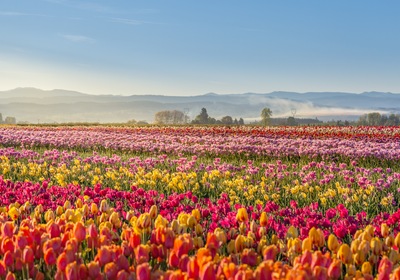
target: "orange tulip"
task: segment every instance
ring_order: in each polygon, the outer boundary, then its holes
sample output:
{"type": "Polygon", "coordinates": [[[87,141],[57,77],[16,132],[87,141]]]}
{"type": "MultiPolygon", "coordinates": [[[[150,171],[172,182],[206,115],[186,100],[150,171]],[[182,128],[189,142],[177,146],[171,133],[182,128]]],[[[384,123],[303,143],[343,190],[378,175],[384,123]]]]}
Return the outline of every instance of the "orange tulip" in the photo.
{"type": "Polygon", "coordinates": [[[279,251],[279,250],[276,245],[269,245],[264,249],[263,256],[265,261],[270,260],[276,261],[275,260],[277,255],[279,251]]]}
{"type": "Polygon", "coordinates": [[[110,250],[105,246],[104,246],[99,249],[96,257],[95,260],[98,260],[99,263],[102,268],[105,264],[106,264],[112,261],[112,258],[110,250]]]}
{"type": "Polygon", "coordinates": [[[150,280],[151,278],[151,274],[150,267],[148,263],[145,263],[138,265],[136,269],[136,279],[139,280],[150,280]]]}
{"type": "Polygon", "coordinates": [[[172,251],[169,256],[168,262],[171,267],[177,268],[179,264],[179,256],[178,256],[176,251],[172,251]]]}
{"type": "Polygon", "coordinates": [[[115,276],[116,278],[118,272],[118,268],[116,264],[113,262],[109,262],[111,263],[107,263],[104,267],[104,274],[106,275],[107,279],[115,279],[115,276]]]}
{"type": "Polygon", "coordinates": [[[341,276],[342,270],[341,272],[342,262],[336,259],[334,259],[330,265],[327,272],[329,277],[332,279],[339,279],[341,276]]]}
{"type": "Polygon", "coordinates": [[[13,235],[14,227],[14,223],[9,221],[2,224],[1,231],[3,232],[1,232],[3,237],[7,237],[11,238],[13,235]]]}
{"type": "Polygon", "coordinates": [[[45,263],[50,266],[55,264],[57,259],[56,254],[53,248],[48,248],[45,253],[44,256],[45,263]]]}
{"type": "Polygon", "coordinates": [[[321,266],[315,266],[313,272],[315,278],[313,279],[318,280],[323,280],[328,279],[328,272],[326,268],[321,266]]]}
{"type": "Polygon", "coordinates": [[[47,227],[47,231],[51,239],[52,238],[59,237],[61,233],[60,226],[57,224],[53,222],[50,222],[49,226],[47,227]]]}
{"type": "Polygon", "coordinates": [[[61,271],[65,271],[66,267],[68,263],[67,262],[67,257],[65,252],[64,252],[60,254],[57,259],[57,269],[61,271]]]}
{"type": "Polygon", "coordinates": [[[392,271],[393,265],[391,261],[386,257],[388,256],[383,256],[379,264],[378,271],[378,279],[389,279],[389,276],[392,271]]]}
{"type": "Polygon", "coordinates": [[[87,265],[88,269],[88,275],[93,279],[97,279],[100,275],[101,269],[99,263],[95,261],[92,261],[87,265]]]}
{"type": "Polygon", "coordinates": [[[71,263],[70,263],[67,265],[65,270],[66,278],[68,280],[77,280],[79,279],[78,266],[76,262],[75,261],[71,263]]]}
{"type": "Polygon", "coordinates": [[[29,264],[33,263],[34,259],[34,254],[32,248],[28,247],[26,247],[23,251],[22,259],[24,263],[25,264],[29,264]]]}
{"type": "Polygon", "coordinates": [[[129,244],[132,249],[136,248],[141,243],[141,239],[139,234],[134,232],[132,232],[129,238],[129,244]]]}
{"type": "Polygon", "coordinates": [[[3,259],[3,261],[7,268],[8,267],[9,267],[13,265],[14,263],[14,258],[12,253],[10,252],[12,251],[8,251],[4,254],[3,259]]]}
{"type": "Polygon", "coordinates": [[[214,267],[214,265],[212,262],[208,262],[201,268],[199,276],[201,280],[216,280],[216,275],[214,267]]]}
{"type": "Polygon", "coordinates": [[[246,265],[252,266],[252,267],[257,265],[257,253],[253,250],[255,249],[246,249],[248,248],[244,249],[241,255],[241,260],[243,264],[248,264],[246,265]]]}
{"type": "Polygon", "coordinates": [[[73,230],[74,236],[78,241],[79,242],[81,242],[86,239],[86,229],[82,222],[77,222],[74,226],[73,230]]]}
{"type": "Polygon", "coordinates": [[[15,274],[10,271],[9,271],[6,276],[5,280],[15,280],[16,278],[15,274]]]}
{"type": "Polygon", "coordinates": [[[7,237],[3,239],[1,243],[1,251],[4,253],[8,252],[6,251],[14,252],[14,247],[15,249],[14,243],[11,238],[7,237]]]}
{"type": "Polygon", "coordinates": [[[197,279],[199,276],[199,272],[200,268],[196,258],[192,257],[191,257],[188,262],[187,265],[187,270],[188,278],[197,279]]]}
{"type": "Polygon", "coordinates": [[[116,279],[121,280],[126,280],[130,279],[130,276],[128,272],[124,270],[120,270],[117,275],[116,278],[116,279]]]}
{"type": "Polygon", "coordinates": [[[134,249],[136,261],[139,264],[144,263],[149,261],[150,247],[146,245],[141,244],[134,249]]]}
{"type": "Polygon", "coordinates": [[[4,260],[0,260],[0,277],[2,277],[6,275],[7,268],[6,270],[7,265],[4,263],[4,260]]]}
{"type": "Polygon", "coordinates": [[[255,279],[256,280],[272,280],[273,266],[273,261],[271,260],[267,261],[263,261],[263,262],[259,264],[254,273],[255,279]]]}
{"type": "Polygon", "coordinates": [[[207,263],[211,261],[212,260],[212,256],[211,251],[205,248],[200,248],[197,252],[196,256],[198,265],[199,265],[200,269],[207,263]]]}
{"type": "Polygon", "coordinates": [[[227,261],[221,261],[220,266],[222,268],[222,272],[226,279],[234,279],[235,275],[237,274],[238,270],[237,266],[232,262],[230,260],[224,259],[227,261]]]}

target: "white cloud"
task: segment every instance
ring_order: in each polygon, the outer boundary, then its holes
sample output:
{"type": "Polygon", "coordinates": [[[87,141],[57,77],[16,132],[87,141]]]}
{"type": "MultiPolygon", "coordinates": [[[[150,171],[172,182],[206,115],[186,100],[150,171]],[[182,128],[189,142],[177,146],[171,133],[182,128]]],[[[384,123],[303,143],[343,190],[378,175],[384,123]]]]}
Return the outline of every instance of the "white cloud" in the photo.
{"type": "Polygon", "coordinates": [[[12,17],[17,16],[17,17],[22,16],[26,16],[43,17],[50,17],[50,16],[42,14],[38,14],[26,13],[10,11],[0,11],[0,16],[8,16],[12,17]]]}
{"type": "Polygon", "coordinates": [[[65,39],[74,42],[76,42],[81,43],[79,42],[86,43],[93,43],[95,40],[92,38],[85,36],[81,35],[77,35],[66,34],[62,35],[61,36],[65,39]]]}
{"type": "Polygon", "coordinates": [[[131,25],[141,25],[147,23],[147,22],[139,20],[130,19],[122,18],[111,18],[110,21],[115,23],[119,23],[131,25]]]}

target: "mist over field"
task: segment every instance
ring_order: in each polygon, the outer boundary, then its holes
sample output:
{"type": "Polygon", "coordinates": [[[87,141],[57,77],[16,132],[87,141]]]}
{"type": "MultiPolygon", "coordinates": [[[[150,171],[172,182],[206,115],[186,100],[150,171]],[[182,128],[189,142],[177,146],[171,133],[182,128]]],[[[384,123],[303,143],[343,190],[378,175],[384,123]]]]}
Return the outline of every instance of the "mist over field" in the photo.
{"type": "Polygon", "coordinates": [[[164,110],[178,110],[186,112],[190,120],[200,113],[201,108],[206,108],[210,116],[217,118],[229,115],[235,118],[242,118],[247,122],[259,120],[261,110],[265,107],[272,109],[273,117],[284,118],[294,115],[301,118],[317,118],[321,120],[355,120],[361,115],[371,112],[390,113],[398,113],[400,109],[400,94],[372,92],[358,94],[354,93],[340,93],[330,92],[312,93],[276,92],[261,94],[252,93],[234,94],[223,94],[210,93],[202,95],[192,96],[135,95],[126,96],[116,95],[94,95],[64,90],[56,90],[46,91],[34,88],[17,88],[12,90],[0,92],[0,112],[4,115],[10,115],[16,117],[17,121],[25,121],[30,123],[93,122],[107,123],[112,122],[126,122],[133,119],[138,121],[142,120],[153,124],[155,113],[164,110]]]}

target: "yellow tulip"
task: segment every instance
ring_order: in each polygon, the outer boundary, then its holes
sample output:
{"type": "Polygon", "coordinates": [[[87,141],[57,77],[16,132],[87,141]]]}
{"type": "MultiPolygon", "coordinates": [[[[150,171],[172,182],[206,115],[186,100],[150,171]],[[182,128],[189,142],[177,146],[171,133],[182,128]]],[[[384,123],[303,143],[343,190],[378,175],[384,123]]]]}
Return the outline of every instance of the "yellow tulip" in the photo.
{"type": "Polygon", "coordinates": [[[240,208],[237,213],[236,218],[237,221],[243,223],[243,222],[247,222],[248,220],[248,214],[246,209],[244,208],[240,208]]]}
{"type": "Polygon", "coordinates": [[[266,214],[266,212],[262,212],[260,218],[260,225],[263,227],[267,226],[268,222],[267,212],[266,214]]]}
{"type": "Polygon", "coordinates": [[[383,237],[387,237],[389,235],[390,231],[390,230],[389,226],[385,223],[381,224],[381,230],[380,228],[381,234],[383,237]]]}
{"type": "Polygon", "coordinates": [[[363,263],[361,268],[361,272],[364,274],[372,274],[372,266],[370,262],[367,261],[363,263]]]}
{"type": "Polygon", "coordinates": [[[349,245],[344,243],[340,247],[337,254],[339,259],[343,262],[341,263],[350,264],[352,261],[352,254],[349,245]]]}
{"type": "Polygon", "coordinates": [[[12,220],[15,220],[13,221],[17,220],[20,214],[19,210],[15,207],[14,206],[10,208],[8,212],[8,214],[12,220]]]}
{"type": "Polygon", "coordinates": [[[336,253],[338,250],[340,246],[336,236],[332,234],[330,234],[328,238],[328,247],[330,251],[331,249],[331,251],[336,253]]]}

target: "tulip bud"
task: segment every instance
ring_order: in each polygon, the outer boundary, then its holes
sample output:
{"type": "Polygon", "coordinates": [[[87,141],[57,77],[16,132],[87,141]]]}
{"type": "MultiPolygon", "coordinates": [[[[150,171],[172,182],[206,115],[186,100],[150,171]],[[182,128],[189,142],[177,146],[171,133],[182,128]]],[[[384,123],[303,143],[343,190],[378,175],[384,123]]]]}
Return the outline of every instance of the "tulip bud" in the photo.
{"type": "Polygon", "coordinates": [[[385,245],[390,248],[393,247],[394,243],[395,245],[395,240],[393,234],[391,234],[387,236],[385,240],[385,245]]]}
{"type": "Polygon", "coordinates": [[[177,234],[178,234],[179,230],[179,224],[177,220],[173,220],[171,223],[171,227],[173,231],[177,234]]]}
{"type": "Polygon", "coordinates": [[[11,238],[12,237],[14,233],[14,222],[12,222],[8,221],[8,222],[3,223],[1,229],[3,237],[7,237],[11,238]]]}
{"type": "Polygon", "coordinates": [[[75,203],[76,208],[82,208],[83,204],[82,200],[79,198],[78,198],[75,203]]]}
{"type": "Polygon", "coordinates": [[[53,220],[55,219],[55,215],[53,211],[51,210],[47,210],[45,213],[44,217],[46,222],[50,222],[48,221],[53,220]]]}
{"type": "Polygon", "coordinates": [[[330,234],[328,238],[328,246],[329,250],[335,253],[337,252],[340,246],[336,236],[332,234],[330,234]]]}
{"type": "Polygon", "coordinates": [[[264,249],[263,256],[265,261],[270,260],[275,261],[277,255],[279,251],[278,247],[274,245],[269,245],[264,249]]]}
{"type": "Polygon", "coordinates": [[[197,222],[197,221],[195,217],[191,215],[188,219],[187,222],[187,226],[190,228],[194,228],[196,226],[197,222]]]}
{"type": "Polygon", "coordinates": [[[118,212],[113,212],[110,216],[109,218],[109,222],[115,227],[113,228],[120,228],[121,224],[121,220],[120,220],[118,212]]]}
{"type": "Polygon", "coordinates": [[[262,212],[260,216],[260,224],[262,227],[266,227],[268,224],[268,219],[267,214],[266,212],[262,212]]]}
{"type": "Polygon", "coordinates": [[[346,266],[347,276],[354,276],[356,273],[356,267],[354,265],[350,264],[349,264],[346,266]]]}
{"type": "Polygon", "coordinates": [[[231,239],[233,240],[230,240],[227,246],[227,251],[229,255],[235,253],[235,242],[236,244],[235,240],[231,239]]]}
{"type": "Polygon", "coordinates": [[[371,249],[372,253],[376,255],[376,256],[380,256],[382,251],[382,243],[379,238],[376,238],[376,237],[371,240],[371,249]]]}
{"type": "Polygon", "coordinates": [[[17,208],[13,206],[13,207],[10,208],[8,212],[9,217],[14,221],[17,220],[20,214],[19,210],[17,208]]]}
{"type": "Polygon", "coordinates": [[[352,260],[352,255],[349,245],[344,243],[340,247],[337,254],[338,254],[338,258],[344,263],[346,264],[350,264],[352,260]]]}
{"type": "Polygon", "coordinates": [[[389,276],[392,271],[393,267],[393,265],[391,261],[386,257],[388,256],[383,256],[379,264],[378,271],[378,279],[389,279],[389,276]]]}
{"type": "Polygon", "coordinates": [[[158,214],[158,210],[156,205],[152,205],[149,212],[150,217],[153,221],[157,216],[158,214]]]}
{"type": "Polygon", "coordinates": [[[295,226],[290,226],[288,229],[286,236],[288,238],[297,238],[299,236],[299,232],[298,232],[297,228],[293,227],[295,226]]]}
{"type": "Polygon", "coordinates": [[[90,207],[90,211],[93,215],[97,215],[99,211],[97,204],[93,203],[92,203],[90,207]]]}
{"type": "Polygon", "coordinates": [[[238,235],[235,240],[235,249],[236,253],[241,253],[245,247],[245,237],[242,235],[238,235]]]}
{"type": "Polygon", "coordinates": [[[71,202],[68,200],[66,200],[63,206],[64,209],[66,210],[71,208],[71,202]]]}
{"type": "Polygon", "coordinates": [[[396,236],[394,241],[394,245],[395,244],[397,248],[400,248],[400,231],[396,236]]]}
{"type": "Polygon", "coordinates": [[[240,210],[239,208],[236,216],[236,220],[241,223],[249,221],[248,220],[248,214],[246,208],[240,208],[240,210]]]}
{"type": "Polygon", "coordinates": [[[110,207],[109,206],[107,200],[103,199],[100,203],[100,207],[99,210],[104,213],[108,212],[110,207]]]}
{"type": "Polygon", "coordinates": [[[77,222],[74,226],[73,230],[74,236],[78,241],[79,242],[81,242],[86,239],[86,229],[82,222],[77,222]]]}
{"type": "Polygon", "coordinates": [[[195,231],[196,235],[202,235],[203,233],[203,229],[201,225],[199,224],[198,223],[195,227],[195,231]]]}
{"type": "Polygon", "coordinates": [[[341,276],[341,270],[342,264],[340,260],[334,259],[330,265],[328,269],[328,276],[332,279],[339,279],[341,276]]]}
{"type": "Polygon", "coordinates": [[[139,280],[150,280],[151,272],[150,268],[148,263],[138,264],[136,271],[136,279],[139,280]]]}
{"type": "Polygon", "coordinates": [[[388,236],[390,232],[390,228],[389,227],[386,223],[382,223],[381,226],[381,230],[380,228],[381,234],[383,237],[387,237],[388,236]]]}
{"type": "Polygon", "coordinates": [[[393,263],[397,263],[397,262],[399,259],[399,254],[396,250],[392,249],[391,248],[389,255],[388,254],[389,260],[393,263]]]}
{"type": "Polygon", "coordinates": [[[312,249],[312,240],[308,237],[304,239],[302,243],[302,250],[303,252],[307,251],[311,251],[312,249]]]}
{"type": "Polygon", "coordinates": [[[361,268],[361,272],[364,274],[372,274],[372,266],[370,262],[367,261],[363,263],[361,268]]]}
{"type": "Polygon", "coordinates": [[[193,209],[191,214],[197,221],[198,222],[199,222],[201,218],[201,214],[199,210],[200,209],[195,208],[197,209],[193,209]]]}
{"type": "Polygon", "coordinates": [[[55,252],[53,248],[49,248],[45,251],[44,255],[44,259],[46,264],[50,266],[54,265],[56,263],[57,257],[55,252]]]}
{"type": "Polygon", "coordinates": [[[258,227],[258,226],[254,220],[252,222],[251,220],[250,227],[250,231],[255,234],[257,233],[258,227]]]}
{"type": "Polygon", "coordinates": [[[61,216],[64,212],[64,210],[62,206],[57,206],[56,210],[56,214],[57,216],[61,216]]]}

